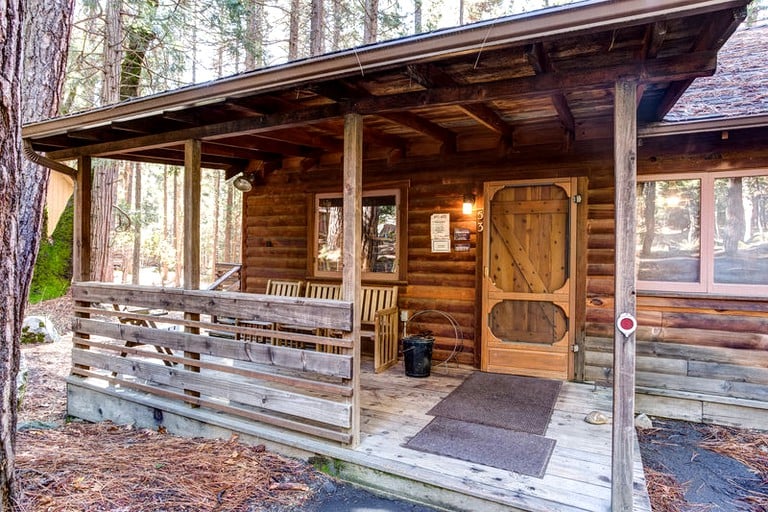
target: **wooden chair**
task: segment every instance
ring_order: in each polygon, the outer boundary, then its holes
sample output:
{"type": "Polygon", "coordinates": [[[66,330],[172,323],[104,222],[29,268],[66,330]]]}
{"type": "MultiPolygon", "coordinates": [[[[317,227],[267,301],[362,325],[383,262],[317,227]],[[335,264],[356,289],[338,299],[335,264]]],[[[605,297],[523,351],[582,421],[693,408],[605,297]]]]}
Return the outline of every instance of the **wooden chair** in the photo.
{"type": "MultiPolygon", "coordinates": [[[[268,280],[265,294],[270,295],[288,297],[300,297],[304,283],[300,280],[268,280]]],[[[290,340],[282,339],[278,337],[270,337],[271,341],[273,345],[284,346],[289,346],[293,348],[303,348],[300,343],[290,340]]],[[[283,330],[285,326],[269,324],[265,322],[261,322],[261,328],[275,330],[283,330]]],[[[253,327],[256,322],[251,321],[250,323],[253,327]]]]}
{"type": "MultiPolygon", "coordinates": [[[[333,300],[339,300],[341,293],[341,284],[309,282],[306,285],[304,296],[307,298],[333,300]]],[[[316,335],[329,335],[328,329],[311,328],[297,325],[279,325],[279,329],[283,331],[302,333],[310,333],[316,335]]],[[[323,346],[316,346],[317,349],[324,350],[323,346]]],[[[308,348],[304,346],[299,348],[308,348]]]]}
{"type": "Polygon", "coordinates": [[[303,285],[303,281],[269,280],[267,285],[265,294],[270,295],[290,297],[300,297],[303,285]]]}
{"type": "Polygon", "coordinates": [[[398,286],[362,286],[361,337],[372,339],[374,344],[374,373],[380,373],[398,362],[398,309],[397,304],[398,286]]]}

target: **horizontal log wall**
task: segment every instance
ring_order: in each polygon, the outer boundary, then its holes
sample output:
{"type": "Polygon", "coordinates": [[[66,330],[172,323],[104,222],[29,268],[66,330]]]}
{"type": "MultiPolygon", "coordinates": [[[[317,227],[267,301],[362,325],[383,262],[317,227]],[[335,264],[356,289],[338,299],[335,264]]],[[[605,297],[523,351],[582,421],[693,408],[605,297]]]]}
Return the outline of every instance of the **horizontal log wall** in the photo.
{"type": "Polygon", "coordinates": [[[240,293],[197,291],[78,282],[73,288],[76,317],[73,321],[74,342],[72,375],[91,383],[99,382],[134,390],[345,443],[352,439],[352,342],[350,338],[352,308],[349,302],[299,299],[240,293]],[[318,335],[330,327],[341,333],[340,337],[318,335]],[[300,332],[285,332],[278,329],[286,322],[300,332]],[[235,318],[231,323],[216,323],[211,318],[235,318]],[[185,314],[193,313],[198,320],[185,320],[185,314]]]}
{"type": "MultiPolygon", "coordinates": [[[[768,402],[768,298],[748,298],[638,292],[637,385],[639,390],[665,397],[679,397],[679,402],[669,402],[664,409],[668,415],[678,414],[689,419],[718,421],[700,411],[706,403],[735,405],[744,408],[752,401],[768,402]],[[692,396],[696,398],[696,414],[690,414],[685,404],[692,396]]],[[[613,186],[610,173],[606,170],[590,176],[588,235],[588,264],[585,375],[587,381],[611,382],[614,307],[613,296],[613,237],[615,228],[613,218],[613,186]]],[[[651,140],[640,147],[639,174],[650,174],[731,169],[768,167],[768,157],[762,152],[737,147],[739,138],[732,144],[726,140],[714,141],[708,136],[706,153],[679,155],[680,148],[695,150],[700,144],[693,137],[672,145],[669,141],[651,140]]],[[[723,420],[734,424],[752,424],[747,412],[742,417],[723,420]]],[[[640,400],[639,408],[654,402],[640,400]]],[[[759,411],[764,405],[756,402],[759,411]]]]}
{"type": "MultiPolygon", "coordinates": [[[[399,284],[398,307],[411,313],[424,312],[406,326],[407,334],[430,330],[436,338],[433,357],[437,362],[449,358],[462,364],[479,366],[480,343],[478,336],[481,236],[477,233],[475,213],[466,216],[462,212],[462,199],[465,194],[475,194],[475,210],[483,208],[483,182],[491,180],[512,180],[585,175],[595,166],[594,157],[586,157],[580,161],[554,151],[544,153],[548,159],[543,163],[540,152],[503,158],[495,151],[431,159],[409,160],[389,165],[383,162],[367,162],[364,169],[363,188],[392,188],[393,184],[407,183],[408,198],[407,207],[407,276],[399,284]],[[454,228],[465,228],[470,230],[470,250],[466,252],[435,253],[431,251],[430,216],[435,213],[450,213],[451,235],[454,228]],[[445,315],[449,315],[459,325],[457,330],[445,315]]],[[[341,178],[339,169],[328,167],[306,172],[288,162],[286,168],[270,175],[265,185],[256,187],[245,198],[243,263],[245,276],[245,292],[264,292],[267,280],[271,278],[311,279],[305,237],[314,235],[308,226],[311,200],[315,192],[341,191],[341,178]]]]}

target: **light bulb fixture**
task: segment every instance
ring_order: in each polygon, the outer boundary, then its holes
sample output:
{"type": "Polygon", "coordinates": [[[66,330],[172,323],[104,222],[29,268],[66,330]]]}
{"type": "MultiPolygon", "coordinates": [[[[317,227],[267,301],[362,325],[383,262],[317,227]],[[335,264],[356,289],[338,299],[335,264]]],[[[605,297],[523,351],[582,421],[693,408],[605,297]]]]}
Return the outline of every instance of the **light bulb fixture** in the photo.
{"type": "Polygon", "coordinates": [[[242,192],[249,192],[253,187],[253,180],[255,175],[252,173],[248,175],[244,174],[234,179],[232,183],[234,187],[238,190],[242,192]]]}
{"type": "Polygon", "coordinates": [[[475,196],[472,194],[467,194],[463,196],[462,211],[463,214],[468,215],[472,213],[474,205],[475,200],[475,196]]]}

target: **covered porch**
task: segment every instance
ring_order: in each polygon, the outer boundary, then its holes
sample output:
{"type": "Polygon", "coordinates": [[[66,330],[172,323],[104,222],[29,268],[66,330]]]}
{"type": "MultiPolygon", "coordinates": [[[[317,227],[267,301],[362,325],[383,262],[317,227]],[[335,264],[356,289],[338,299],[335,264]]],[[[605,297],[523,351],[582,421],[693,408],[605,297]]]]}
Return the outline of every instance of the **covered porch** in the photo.
{"type": "MultiPolygon", "coordinates": [[[[314,58],[25,127],[28,150],[76,179],[74,354],[69,386],[70,413],[86,419],[131,422],[191,435],[240,436],[302,456],[325,456],[328,468],[344,477],[446,508],[470,510],[649,510],[634,432],[635,336],[616,329],[617,316],[635,314],[634,252],[638,125],[661,120],[694,79],[715,72],[718,49],[744,18],[744,1],[593,1],[314,58]],[[108,158],[184,166],[184,289],[90,283],[92,158],[108,158]],[[546,435],[557,441],[543,480],[407,449],[401,445],[430,421],[425,413],[477,368],[558,378],[565,381],[546,435]],[[365,279],[400,290],[394,310],[444,309],[461,319],[461,368],[436,368],[434,378],[404,382],[401,365],[374,376],[361,350],[362,289],[365,279]],[[244,199],[243,276],[241,292],[200,291],[200,181],[204,167],[244,178],[250,189],[244,199]],[[594,293],[609,294],[613,308],[604,324],[613,336],[612,358],[613,391],[575,382],[585,380],[587,298],[594,293]],[[364,274],[362,211],[367,187],[382,194],[399,221],[388,233],[398,244],[378,262],[388,275],[364,274]],[[261,293],[272,278],[340,282],[339,300],[272,296],[261,293]],[[319,266],[319,208],[340,208],[342,250],[333,268],[319,266]],[[594,409],[611,415],[613,425],[591,426],[582,420],[594,409]],[[466,195],[476,203],[472,218],[456,216],[466,195]],[[559,217],[536,225],[539,238],[530,236],[530,215],[559,217]],[[525,339],[537,324],[550,328],[547,339],[525,339]],[[490,233],[507,236],[501,249],[493,247],[490,233]],[[218,329],[230,333],[232,340],[209,335],[218,329]],[[245,319],[225,326],[216,317],[245,319]],[[56,162],[77,159],[77,170],[56,162]]],[[[435,359],[450,359],[450,334],[439,328],[435,359]]]]}

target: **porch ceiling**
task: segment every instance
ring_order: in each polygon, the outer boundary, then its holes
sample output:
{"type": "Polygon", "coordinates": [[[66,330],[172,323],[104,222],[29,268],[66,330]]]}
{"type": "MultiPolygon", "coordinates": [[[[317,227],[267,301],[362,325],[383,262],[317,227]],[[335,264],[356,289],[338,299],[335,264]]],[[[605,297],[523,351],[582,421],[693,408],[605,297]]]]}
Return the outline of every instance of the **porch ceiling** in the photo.
{"type": "Polygon", "coordinates": [[[302,157],[310,167],[324,156],[342,152],[343,115],[352,111],[364,115],[366,158],[456,153],[478,148],[471,140],[486,140],[486,146],[509,148],[555,144],[566,148],[581,141],[611,137],[614,81],[621,76],[638,79],[638,117],[641,123],[660,121],[695,77],[711,75],[715,72],[717,51],[745,16],[745,2],[641,2],[634,0],[622,2],[592,2],[401,40],[248,73],[233,78],[131,101],[112,107],[25,126],[22,134],[35,150],[60,161],[86,155],[179,165],[184,165],[184,140],[202,139],[202,166],[237,172],[248,169],[277,169],[285,158],[302,157]]]}

